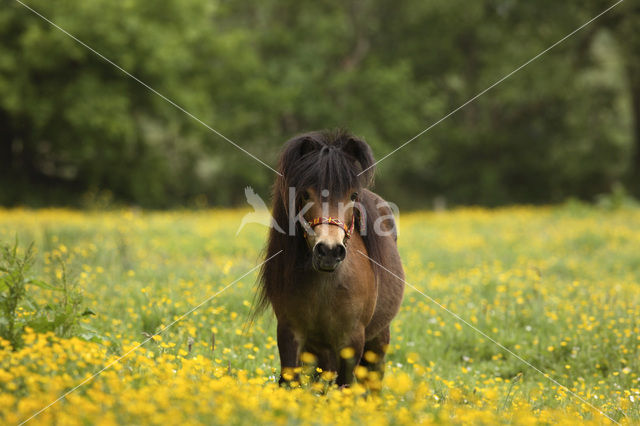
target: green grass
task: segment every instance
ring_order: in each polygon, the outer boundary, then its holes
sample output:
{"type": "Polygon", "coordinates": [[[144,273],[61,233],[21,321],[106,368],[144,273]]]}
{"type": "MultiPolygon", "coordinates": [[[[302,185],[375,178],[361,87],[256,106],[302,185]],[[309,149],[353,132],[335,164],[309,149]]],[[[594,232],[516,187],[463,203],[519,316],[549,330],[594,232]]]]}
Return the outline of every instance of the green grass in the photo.
{"type": "MultiPolygon", "coordinates": [[[[550,208],[465,209],[442,213],[413,213],[400,216],[399,245],[407,281],[432,298],[614,418],[639,420],[640,378],[640,210],[624,209],[613,211],[573,206],[550,208]]],[[[84,293],[85,301],[97,315],[85,321],[109,339],[108,346],[115,354],[156,332],[260,263],[267,230],[256,225],[247,226],[238,237],[234,235],[244,212],[216,211],[152,213],[136,211],[98,212],[0,210],[0,240],[10,243],[16,236],[25,244],[33,240],[40,253],[33,270],[43,278],[56,276],[56,267],[49,259],[62,254],[84,293]]],[[[510,409],[513,398],[524,398],[535,408],[577,405],[575,397],[559,397],[556,385],[411,288],[407,288],[402,308],[393,324],[388,371],[406,371],[414,380],[429,383],[435,394],[445,399],[451,389],[442,383],[450,382],[473,395],[475,389],[500,389],[499,409],[510,409]]],[[[279,365],[275,340],[275,322],[269,313],[245,330],[256,279],[254,272],[167,330],[160,342],[146,344],[158,351],[174,353],[187,349],[192,338],[191,355],[201,354],[234,374],[245,369],[249,375],[276,377],[279,365]],[[212,332],[215,336],[215,350],[211,350],[212,332]]],[[[53,297],[42,291],[41,297],[53,297]]]]}

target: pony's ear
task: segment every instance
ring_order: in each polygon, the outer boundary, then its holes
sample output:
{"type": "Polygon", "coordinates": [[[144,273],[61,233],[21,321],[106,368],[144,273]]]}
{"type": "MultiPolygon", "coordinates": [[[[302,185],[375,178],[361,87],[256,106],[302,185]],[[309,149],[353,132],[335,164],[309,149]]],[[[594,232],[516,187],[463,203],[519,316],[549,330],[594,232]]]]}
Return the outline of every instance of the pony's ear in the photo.
{"type": "Polygon", "coordinates": [[[317,150],[320,146],[319,142],[315,139],[309,136],[307,136],[302,138],[298,151],[299,155],[299,158],[301,158],[308,154],[317,150]]]}
{"type": "Polygon", "coordinates": [[[343,152],[344,152],[355,160],[360,169],[358,173],[363,173],[360,177],[360,182],[363,187],[367,187],[372,184],[375,171],[375,160],[371,149],[365,141],[355,137],[350,136],[342,147],[343,152]]]}
{"type": "Polygon", "coordinates": [[[315,133],[308,133],[293,138],[286,142],[280,157],[278,170],[281,174],[277,179],[276,190],[279,192],[280,198],[284,204],[286,210],[288,210],[289,187],[290,185],[288,179],[291,171],[300,167],[300,162],[303,157],[320,149],[321,145],[315,133]]]}
{"type": "Polygon", "coordinates": [[[285,146],[280,158],[279,170],[282,174],[286,175],[288,171],[298,163],[300,159],[306,155],[319,149],[320,145],[319,141],[315,138],[313,134],[304,134],[288,141],[285,146]]]}

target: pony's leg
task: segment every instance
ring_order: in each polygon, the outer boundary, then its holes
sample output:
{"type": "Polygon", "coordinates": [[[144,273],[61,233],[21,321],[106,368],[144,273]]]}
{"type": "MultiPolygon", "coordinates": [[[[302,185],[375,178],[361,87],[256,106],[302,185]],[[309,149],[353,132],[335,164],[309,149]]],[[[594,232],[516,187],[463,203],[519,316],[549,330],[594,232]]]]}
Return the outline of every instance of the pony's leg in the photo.
{"type": "Polygon", "coordinates": [[[351,347],[354,351],[353,357],[345,359],[341,356],[339,357],[338,374],[336,382],[337,386],[348,386],[353,382],[354,376],[354,369],[358,362],[362,358],[365,343],[364,338],[365,338],[364,327],[360,327],[351,337],[350,344],[346,347],[351,347]]]}
{"type": "Polygon", "coordinates": [[[336,372],[338,363],[335,355],[336,355],[334,351],[328,348],[325,348],[316,352],[318,359],[318,367],[324,372],[336,372]]]}
{"type": "Polygon", "coordinates": [[[360,361],[360,365],[366,366],[370,372],[377,372],[379,375],[379,379],[382,380],[384,373],[384,368],[385,364],[384,359],[390,340],[390,330],[388,325],[376,336],[365,343],[363,356],[360,361]],[[369,356],[370,359],[375,358],[371,361],[367,361],[367,352],[372,352],[375,356],[373,357],[369,356]]]}
{"type": "Polygon", "coordinates": [[[280,322],[279,321],[277,328],[277,337],[278,347],[281,364],[281,373],[279,381],[279,385],[295,380],[296,375],[294,371],[298,366],[299,362],[299,346],[291,329],[286,325],[280,322]],[[285,379],[285,374],[292,376],[285,379]]]}
{"type": "Polygon", "coordinates": [[[323,348],[310,351],[317,357],[317,366],[321,371],[314,370],[313,377],[312,375],[314,381],[322,381],[323,387],[322,393],[326,392],[331,382],[335,379],[337,370],[338,362],[336,356],[335,350],[328,347],[323,348]],[[322,375],[325,373],[333,373],[330,379],[322,375]],[[324,380],[329,380],[328,383],[324,380]]]}

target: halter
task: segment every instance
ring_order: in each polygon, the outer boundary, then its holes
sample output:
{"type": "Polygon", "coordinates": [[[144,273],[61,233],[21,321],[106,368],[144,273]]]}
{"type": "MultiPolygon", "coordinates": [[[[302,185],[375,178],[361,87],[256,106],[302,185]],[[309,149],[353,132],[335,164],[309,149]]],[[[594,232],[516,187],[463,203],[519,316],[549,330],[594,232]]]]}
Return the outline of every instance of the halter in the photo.
{"type": "MultiPolygon", "coordinates": [[[[352,215],[351,223],[349,227],[342,221],[340,219],[332,217],[318,217],[309,222],[310,229],[312,229],[316,226],[323,224],[333,225],[339,227],[345,231],[345,239],[349,239],[353,233],[355,221],[355,215],[352,215]]],[[[305,238],[307,233],[305,232],[305,238]]]]}
{"type": "MultiPolygon", "coordinates": [[[[313,219],[308,223],[299,212],[299,221],[303,228],[304,232],[304,237],[306,238],[311,230],[313,233],[313,228],[319,225],[324,224],[332,225],[337,226],[344,230],[345,234],[344,244],[350,238],[353,233],[355,225],[355,208],[351,220],[350,226],[348,226],[341,220],[337,218],[329,216],[327,217],[322,216],[313,219]]],[[[361,223],[361,233],[363,230],[364,223],[361,223]]],[[[358,197],[353,202],[358,203],[358,197]]]]}

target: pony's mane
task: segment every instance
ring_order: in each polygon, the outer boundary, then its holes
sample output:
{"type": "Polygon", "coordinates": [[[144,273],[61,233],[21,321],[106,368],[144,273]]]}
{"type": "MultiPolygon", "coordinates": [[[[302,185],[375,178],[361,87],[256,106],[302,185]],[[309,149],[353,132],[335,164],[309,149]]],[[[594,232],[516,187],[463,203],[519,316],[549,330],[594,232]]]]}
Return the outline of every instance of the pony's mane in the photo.
{"type": "MultiPolygon", "coordinates": [[[[303,189],[312,188],[319,193],[324,189],[329,189],[329,200],[343,199],[347,192],[354,189],[358,191],[371,186],[373,182],[375,160],[368,144],[343,130],[306,133],[288,141],[281,152],[278,169],[281,174],[277,178],[273,187],[272,216],[285,233],[281,233],[274,228],[270,230],[266,251],[266,259],[281,251],[282,252],[263,265],[260,274],[259,289],[252,318],[265,310],[271,300],[286,297],[289,289],[304,285],[303,280],[295,280],[311,268],[311,257],[299,223],[297,223],[295,235],[289,235],[289,187],[296,187],[296,199],[293,204],[297,210],[301,206],[300,193],[303,189]]],[[[362,198],[359,205],[365,209],[367,232],[362,237],[369,256],[378,263],[383,263],[381,256],[380,238],[372,231],[375,220],[379,215],[373,199],[362,198]]],[[[358,221],[362,215],[356,214],[356,230],[360,231],[361,225],[358,221]]],[[[378,273],[378,266],[371,261],[374,273],[378,273]]]]}

